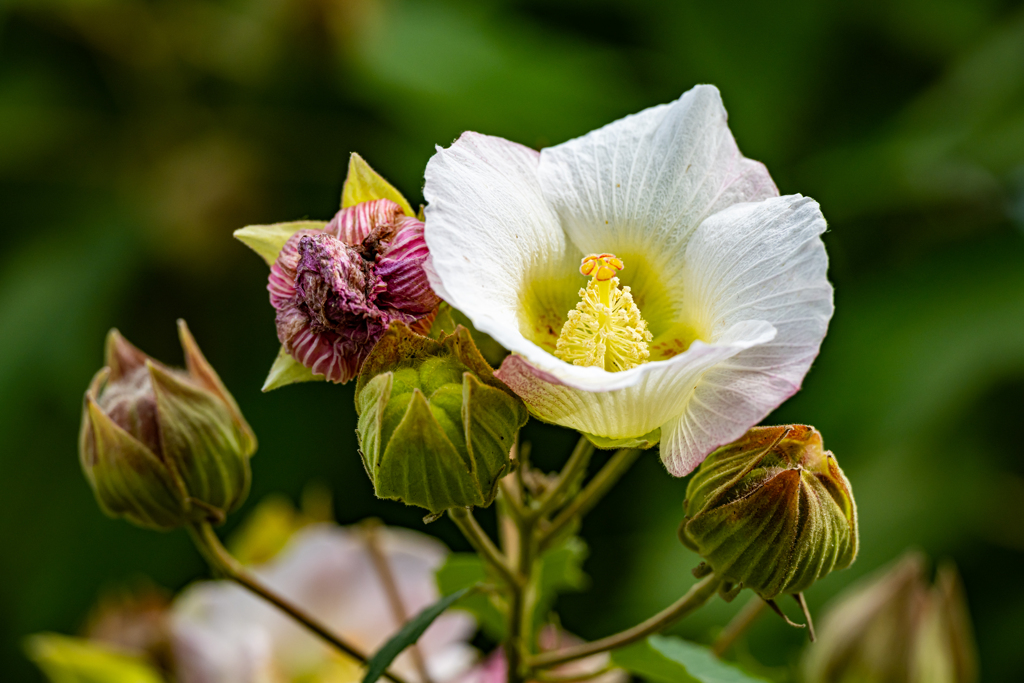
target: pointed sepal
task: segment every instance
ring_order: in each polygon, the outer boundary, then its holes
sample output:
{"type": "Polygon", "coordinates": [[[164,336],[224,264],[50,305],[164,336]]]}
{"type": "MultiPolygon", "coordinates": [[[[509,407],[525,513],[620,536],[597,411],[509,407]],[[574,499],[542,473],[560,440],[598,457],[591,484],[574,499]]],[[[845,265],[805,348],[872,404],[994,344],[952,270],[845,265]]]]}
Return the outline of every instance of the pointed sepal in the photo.
{"type": "Polygon", "coordinates": [[[347,208],[360,203],[380,199],[388,199],[399,205],[406,216],[414,217],[417,215],[403,195],[378,173],[357,153],[351,153],[347,175],[343,186],[341,208],[347,208]]]}

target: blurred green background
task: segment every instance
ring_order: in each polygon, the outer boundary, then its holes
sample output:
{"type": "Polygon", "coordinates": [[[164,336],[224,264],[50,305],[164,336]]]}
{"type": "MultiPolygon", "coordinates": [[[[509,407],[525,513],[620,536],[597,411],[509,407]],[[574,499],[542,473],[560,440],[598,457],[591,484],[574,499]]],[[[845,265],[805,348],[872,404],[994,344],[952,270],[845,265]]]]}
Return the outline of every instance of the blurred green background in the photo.
{"type": "MultiPolygon", "coordinates": [[[[184,533],[156,534],[102,517],[79,471],[76,449],[81,393],[101,361],[103,334],[113,325],[153,356],[180,363],[173,320],[183,316],[261,438],[250,505],[272,490],[296,497],[310,479],[332,487],[338,521],[348,524],[368,515],[420,529],[420,512],[375,500],[356,453],[351,387],[301,385],[262,395],[258,388],[278,349],[261,260],[230,238],[237,226],[307,217],[327,219],[335,212],[349,152],[357,151],[415,201],[421,200],[422,170],[433,149],[471,128],[538,147],[555,144],[709,81],[720,87],[740,149],[767,164],[783,193],[803,193],[820,201],[826,217],[837,312],[819,358],[800,392],[769,419],[818,425],[854,484],[862,520],[862,554],[854,567],[823,580],[807,596],[817,613],[837,590],[913,545],[956,561],[964,574],[986,681],[1014,681],[1024,667],[1024,449],[1019,431],[1024,424],[1024,6],[997,0],[912,0],[860,3],[633,0],[235,0],[6,0],[0,11],[0,681],[41,680],[19,651],[23,635],[40,630],[77,631],[98,591],[143,574],[174,590],[205,572],[184,533]]],[[[697,560],[675,540],[686,482],[669,478],[653,453],[642,460],[585,525],[592,592],[561,598],[564,625],[583,636],[596,637],[650,615],[684,591],[697,560]]],[[[779,673],[796,658],[806,636],[768,615],[757,624],[745,649],[779,673]]],[[[573,442],[568,432],[531,424],[524,437],[551,445],[537,460],[558,466],[573,442]]],[[[719,602],[682,626],[679,632],[705,640],[740,607],[719,602]]],[[[446,519],[427,528],[457,549],[467,549],[446,519]]]]}

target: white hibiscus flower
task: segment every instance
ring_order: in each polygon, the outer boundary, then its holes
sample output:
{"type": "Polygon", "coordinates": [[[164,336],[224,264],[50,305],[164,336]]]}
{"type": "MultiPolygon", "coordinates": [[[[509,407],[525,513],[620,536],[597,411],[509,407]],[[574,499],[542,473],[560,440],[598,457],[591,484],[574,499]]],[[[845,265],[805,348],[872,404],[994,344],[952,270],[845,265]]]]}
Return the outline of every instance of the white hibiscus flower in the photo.
{"type": "MultiPolygon", "coordinates": [[[[175,602],[170,620],[176,670],[180,683],[358,683],[364,673],[358,663],[335,652],[313,634],[272,605],[228,581],[208,581],[190,587],[175,602]]],[[[251,569],[270,588],[302,608],[356,647],[373,653],[399,629],[386,589],[363,533],[353,529],[324,524],[299,531],[277,558],[251,569]]],[[[376,530],[381,556],[385,557],[406,614],[413,615],[439,599],[434,574],[449,553],[442,543],[424,534],[399,528],[383,528],[376,530]]],[[[451,611],[439,617],[416,643],[424,665],[434,683],[450,682],[465,673],[476,659],[476,651],[467,643],[476,630],[475,620],[466,613],[451,611]]],[[[422,681],[412,650],[406,650],[395,662],[392,669],[410,681],[422,681]]]]}
{"type": "Polygon", "coordinates": [[[571,141],[539,152],[500,138],[469,132],[431,158],[426,171],[426,240],[431,254],[426,270],[437,293],[512,352],[497,372],[538,418],[582,431],[603,447],[661,445],[661,456],[671,474],[690,473],[714,448],[735,440],[797,390],[818,350],[833,311],[831,287],[826,278],[827,258],[820,236],[827,227],[816,201],[798,195],[780,196],[764,165],[742,156],[727,126],[727,117],[716,87],[697,86],[672,103],[651,108],[571,141]],[[583,268],[593,279],[581,275],[581,258],[595,255],[583,268]]]}

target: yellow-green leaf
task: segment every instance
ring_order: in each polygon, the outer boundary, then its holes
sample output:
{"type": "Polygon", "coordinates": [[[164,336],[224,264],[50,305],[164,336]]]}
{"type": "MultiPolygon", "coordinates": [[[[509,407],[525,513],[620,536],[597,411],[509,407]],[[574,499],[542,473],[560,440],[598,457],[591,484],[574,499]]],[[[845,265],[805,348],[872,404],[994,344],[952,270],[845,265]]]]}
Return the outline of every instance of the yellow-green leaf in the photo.
{"type": "Polygon", "coordinates": [[[234,237],[249,247],[264,259],[267,264],[271,265],[275,262],[280,251],[288,239],[296,232],[300,230],[322,230],[327,224],[322,221],[303,220],[265,225],[252,225],[237,230],[233,233],[234,237]]]}
{"type": "Polygon", "coordinates": [[[166,683],[158,671],[141,658],[117,652],[89,640],[48,633],[29,636],[25,644],[26,653],[31,660],[38,665],[52,683],[166,683]]]}
{"type": "Polygon", "coordinates": [[[341,208],[347,208],[363,202],[381,199],[388,199],[399,205],[407,216],[413,216],[417,215],[403,195],[379,174],[357,153],[352,153],[350,160],[347,176],[343,187],[341,208]]]}
{"type": "Polygon", "coordinates": [[[314,375],[311,370],[307,368],[290,356],[282,345],[262,388],[263,393],[287,385],[297,383],[313,381],[324,381],[325,377],[321,375],[314,375]]]}

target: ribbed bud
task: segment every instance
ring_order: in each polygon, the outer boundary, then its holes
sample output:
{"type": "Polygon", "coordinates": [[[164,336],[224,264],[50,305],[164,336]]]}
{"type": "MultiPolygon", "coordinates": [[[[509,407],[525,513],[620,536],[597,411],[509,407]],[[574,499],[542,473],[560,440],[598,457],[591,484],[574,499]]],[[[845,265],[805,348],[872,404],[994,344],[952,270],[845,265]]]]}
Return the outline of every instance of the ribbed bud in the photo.
{"type": "Polygon", "coordinates": [[[856,509],[849,483],[831,453],[823,450],[820,432],[810,426],[755,427],[739,440],[713,452],[690,481],[684,506],[686,517],[679,530],[682,543],[702,556],[715,574],[738,589],[747,586],[768,601],[782,593],[797,594],[833,570],[848,567],[856,557],[858,541],[856,509]]]}
{"type": "Polygon", "coordinates": [[[522,401],[493,376],[493,371],[477,350],[468,331],[463,326],[437,340],[420,336],[401,323],[393,323],[365,361],[357,383],[356,402],[360,448],[365,467],[378,497],[400,500],[438,514],[452,507],[488,506],[494,500],[499,479],[511,470],[510,453],[516,434],[529,417],[522,401]]]}
{"type": "Polygon", "coordinates": [[[803,663],[806,683],[975,683],[978,678],[975,647],[966,602],[956,569],[951,565],[940,566],[934,585],[929,585],[925,558],[911,551],[893,566],[846,591],[826,613],[817,644],[807,650],[803,663]]]}
{"type": "Polygon", "coordinates": [[[322,230],[304,229],[295,232],[284,244],[272,266],[268,286],[272,305],[276,308],[277,334],[287,354],[314,373],[339,384],[355,378],[364,359],[392,321],[402,321],[418,332],[428,332],[440,301],[429,285],[423,264],[429,254],[423,235],[423,222],[404,214],[401,206],[385,198],[343,208],[322,230]]]}
{"type": "Polygon", "coordinates": [[[113,329],[107,337],[106,366],[97,373],[85,395],[80,440],[80,458],[83,470],[104,512],[148,528],[171,529],[193,521],[223,522],[227,513],[239,506],[247,494],[251,479],[249,459],[256,449],[256,439],[235,402],[201,352],[183,321],[179,321],[179,334],[186,358],[186,370],[172,369],[145,355],[113,329]]]}

